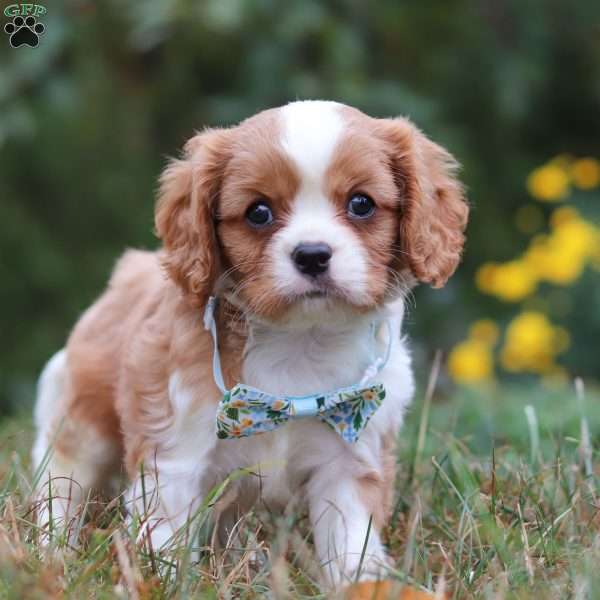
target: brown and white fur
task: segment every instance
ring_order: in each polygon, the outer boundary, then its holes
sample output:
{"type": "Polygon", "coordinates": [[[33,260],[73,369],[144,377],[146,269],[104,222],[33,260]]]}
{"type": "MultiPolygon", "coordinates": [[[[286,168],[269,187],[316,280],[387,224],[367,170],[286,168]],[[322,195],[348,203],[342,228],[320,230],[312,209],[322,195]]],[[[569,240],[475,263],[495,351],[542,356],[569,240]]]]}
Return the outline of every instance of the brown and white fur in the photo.
{"type": "MultiPolygon", "coordinates": [[[[261,476],[247,476],[234,482],[229,506],[244,511],[260,499],[273,509],[301,499],[306,505],[314,533],[316,552],[328,582],[335,587],[355,578],[371,516],[374,526],[369,538],[361,577],[375,577],[387,560],[379,533],[389,514],[394,476],[395,442],[414,389],[409,353],[400,332],[405,294],[417,280],[440,288],[459,264],[468,212],[453,157],[405,119],[375,119],[335,102],[305,101],[262,112],[233,128],[204,130],[187,142],[182,159],[171,161],[162,176],[155,223],[164,247],[156,253],[128,250],[117,264],[107,289],[79,320],[63,349],[50,360],[41,376],[35,416],[37,436],[33,451],[34,467],[41,467],[40,495],[53,479],[52,519],[67,523],[90,489],[102,487],[123,468],[130,479],[129,511],[143,513],[139,476],[142,463],[147,476],[146,492],[155,498],[145,529],[155,550],[165,545],[202,502],[205,494],[236,469],[252,466],[261,476]],[[215,408],[221,395],[212,377],[212,339],[203,326],[203,310],[208,296],[215,293],[222,299],[217,320],[226,385],[243,382],[275,394],[301,395],[358,383],[369,363],[369,325],[375,317],[389,316],[394,336],[391,358],[380,374],[388,396],[354,446],[316,419],[297,420],[265,435],[222,441],[215,436],[215,408]],[[318,279],[304,276],[290,258],[298,243],[326,242],[333,250],[326,275],[318,279]],[[260,229],[250,225],[244,215],[257,198],[266,199],[273,212],[273,223],[260,229]],[[369,195],[376,204],[374,215],[358,220],[347,214],[348,199],[357,192],[369,195]]],[[[48,502],[38,515],[43,526],[49,518],[48,502]]],[[[380,333],[379,350],[383,354],[386,338],[380,333]]]]}

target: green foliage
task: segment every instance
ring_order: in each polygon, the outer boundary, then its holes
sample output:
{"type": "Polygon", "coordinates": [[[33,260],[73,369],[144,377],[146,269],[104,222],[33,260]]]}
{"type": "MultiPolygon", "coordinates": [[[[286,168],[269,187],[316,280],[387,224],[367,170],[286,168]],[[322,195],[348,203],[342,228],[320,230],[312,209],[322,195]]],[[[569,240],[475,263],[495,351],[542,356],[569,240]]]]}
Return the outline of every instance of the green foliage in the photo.
{"type": "MultiPolygon", "coordinates": [[[[0,62],[0,267],[3,345],[0,351],[0,407],[6,410],[23,398],[22,391],[52,352],[62,346],[72,323],[101,290],[113,262],[125,246],[155,247],[152,220],[154,184],[167,155],[174,155],[194,129],[235,122],[261,109],[297,98],[330,98],[349,103],[377,116],[406,114],[459,158],[474,208],[465,263],[445,291],[417,290],[418,311],[409,313],[409,331],[429,348],[447,347],[463,335],[465,324],[480,314],[493,314],[499,310],[492,299],[481,299],[471,284],[474,271],[481,261],[507,258],[526,242],[512,225],[513,210],[525,201],[524,179],[531,169],[557,153],[594,154],[600,133],[600,54],[595,26],[600,16],[600,5],[590,0],[579,2],[577,10],[562,0],[485,2],[474,0],[417,2],[379,1],[376,6],[355,1],[275,0],[154,0],[84,1],[48,4],[46,31],[38,48],[11,49],[4,38],[0,62]]],[[[590,329],[593,302],[582,302],[573,346],[589,354],[598,329],[590,329]]],[[[572,361],[585,365],[584,374],[597,374],[597,363],[572,361]]]]}

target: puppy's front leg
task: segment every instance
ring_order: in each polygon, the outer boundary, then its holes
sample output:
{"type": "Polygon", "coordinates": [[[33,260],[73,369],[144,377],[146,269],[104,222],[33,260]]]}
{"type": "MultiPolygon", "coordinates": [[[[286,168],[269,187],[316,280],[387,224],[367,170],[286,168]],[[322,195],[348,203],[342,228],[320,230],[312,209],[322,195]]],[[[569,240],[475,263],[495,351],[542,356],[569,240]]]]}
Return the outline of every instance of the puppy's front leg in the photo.
{"type": "Polygon", "coordinates": [[[194,519],[203,499],[201,481],[201,474],[198,469],[183,469],[171,464],[158,454],[154,468],[145,466],[131,486],[128,493],[128,511],[131,518],[138,518],[141,526],[140,532],[150,543],[154,551],[166,550],[185,545],[196,528],[194,519]]]}
{"type": "Polygon", "coordinates": [[[164,428],[156,438],[156,446],[146,451],[143,462],[129,490],[127,507],[130,515],[140,519],[142,535],[151,542],[154,551],[196,542],[189,537],[198,530],[199,519],[194,519],[214,484],[214,478],[209,475],[212,454],[217,440],[214,430],[214,407],[208,405],[190,409],[181,399],[184,394],[177,386],[171,385],[174,416],[170,425],[164,428]]]}
{"type": "Polygon", "coordinates": [[[336,459],[330,463],[320,466],[308,483],[309,514],[312,527],[317,555],[329,584],[334,587],[342,587],[358,579],[363,580],[378,579],[383,575],[387,561],[386,552],[381,542],[379,533],[380,519],[374,513],[374,502],[379,502],[379,511],[383,508],[382,486],[385,484],[380,473],[362,475],[352,474],[353,469],[357,470],[352,462],[336,459]]]}

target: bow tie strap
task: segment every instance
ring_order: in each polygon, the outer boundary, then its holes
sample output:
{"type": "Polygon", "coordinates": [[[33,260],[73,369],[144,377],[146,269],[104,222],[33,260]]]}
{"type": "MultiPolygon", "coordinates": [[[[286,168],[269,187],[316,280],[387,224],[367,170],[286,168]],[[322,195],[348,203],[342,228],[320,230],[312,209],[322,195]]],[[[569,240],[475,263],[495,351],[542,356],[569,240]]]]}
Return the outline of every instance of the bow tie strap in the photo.
{"type": "Polygon", "coordinates": [[[203,319],[205,330],[210,331],[213,341],[213,377],[216,384],[223,393],[227,393],[227,389],[225,386],[221,366],[215,317],[215,313],[217,301],[216,297],[210,296],[206,305],[203,319]]]}

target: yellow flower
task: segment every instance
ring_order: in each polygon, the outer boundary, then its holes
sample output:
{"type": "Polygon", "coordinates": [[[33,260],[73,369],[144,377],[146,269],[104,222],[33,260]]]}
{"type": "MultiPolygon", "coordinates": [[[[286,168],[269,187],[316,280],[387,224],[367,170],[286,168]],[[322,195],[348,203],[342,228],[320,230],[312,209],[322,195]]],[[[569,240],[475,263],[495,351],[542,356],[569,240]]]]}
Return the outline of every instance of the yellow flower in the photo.
{"type": "Polygon", "coordinates": [[[594,253],[594,247],[598,242],[597,229],[591,224],[582,219],[575,219],[562,223],[555,228],[550,241],[553,242],[564,251],[574,254],[580,255],[586,258],[594,253]]]}
{"type": "Polygon", "coordinates": [[[241,427],[244,429],[249,427],[253,425],[253,420],[250,418],[244,418],[241,422],[241,427]]]}
{"type": "Polygon", "coordinates": [[[584,266],[584,257],[578,254],[573,254],[567,251],[562,251],[555,245],[544,248],[538,248],[527,253],[526,259],[529,264],[535,267],[538,276],[542,279],[557,285],[568,285],[574,282],[582,273],[584,266]]]}
{"type": "Polygon", "coordinates": [[[570,285],[580,277],[583,271],[584,265],[583,261],[578,259],[581,257],[573,257],[566,254],[557,254],[554,261],[549,262],[549,269],[543,274],[546,280],[557,285],[570,285]]]}
{"type": "Polygon", "coordinates": [[[527,371],[539,373],[547,373],[555,367],[554,360],[557,355],[565,350],[568,344],[567,332],[560,328],[554,327],[544,314],[533,311],[529,311],[519,314],[509,325],[506,331],[505,342],[500,354],[500,362],[507,371],[527,371]]]}
{"type": "Polygon", "coordinates": [[[484,292],[495,295],[502,300],[509,302],[514,302],[522,300],[534,292],[537,286],[538,280],[535,271],[532,270],[527,262],[522,260],[514,260],[509,262],[500,264],[488,263],[483,265],[479,270],[476,276],[476,284],[484,292]]]}
{"type": "Polygon", "coordinates": [[[243,408],[247,406],[247,404],[244,400],[238,399],[230,402],[230,406],[233,408],[243,408]]]}
{"type": "Polygon", "coordinates": [[[480,291],[490,294],[492,294],[494,289],[494,280],[496,271],[498,266],[497,263],[485,263],[476,271],[475,280],[476,285],[480,291]]]}
{"type": "Polygon", "coordinates": [[[505,301],[512,302],[521,300],[533,293],[537,286],[538,281],[534,271],[530,269],[528,264],[521,260],[515,260],[502,264],[498,270],[495,277],[495,294],[501,299],[505,301]]]}
{"type": "Polygon", "coordinates": [[[600,186],[600,163],[598,160],[591,158],[584,158],[574,161],[571,167],[570,174],[574,185],[579,188],[585,190],[594,188],[600,186]]]}
{"type": "Polygon", "coordinates": [[[468,339],[456,345],[451,351],[448,358],[448,371],[453,380],[459,383],[468,384],[472,384],[481,382],[490,379],[493,373],[493,360],[490,346],[486,343],[476,339],[468,339]]]}
{"type": "Polygon", "coordinates": [[[283,409],[285,405],[285,402],[281,400],[275,400],[272,404],[271,406],[272,410],[279,411],[283,409]]]}
{"type": "Polygon", "coordinates": [[[529,193],[538,200],[548,202],[555,202],[560,200],[566,196],[569,190],[569,178],[566,170],[557,164],[550,163],[532,171],[528,178],[526,183],[529,193]]]}
{"type": "Polygon", "coordinates": [[[494,295],[506,302],[518,302],[530,297],[536,290],[540,281],[547,281],[556,285],[569,285],[580,277],[587,263],[597,264],[600,257],[600,228],[587,221],[573,207],[561,207],[553,212],[550,220],[551,230],[548,235],[538,235],[533,238],[528,248],[522,256],[505,263],[486,263],[480,267],[476,274],[475,281],[477,286],[482,292],[494,295]]]}
{"type": "Polygon", "coordinates": [[[524,260],[540,279],[548,281],[557,285],[568,285],[575,281],[581,274],[587,262],[592,260],[596,253],[600,252],[600,230],[596,227],[582,218],[576,210],[570,207],[561,207],[552,214],[551,220],[552,232],[546,236],[536,236],[524,256],[524,260]]]}

